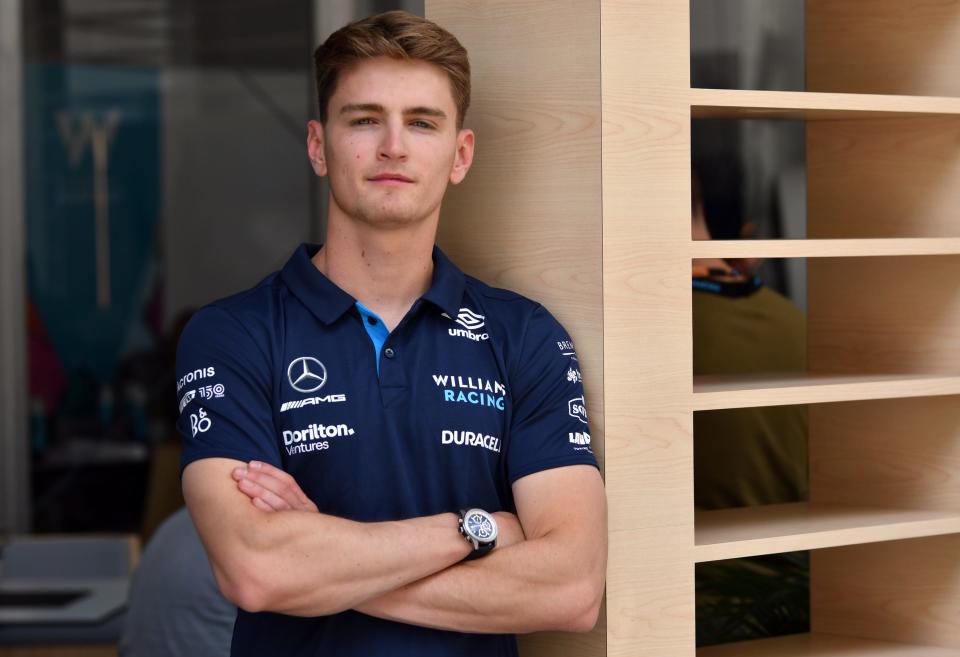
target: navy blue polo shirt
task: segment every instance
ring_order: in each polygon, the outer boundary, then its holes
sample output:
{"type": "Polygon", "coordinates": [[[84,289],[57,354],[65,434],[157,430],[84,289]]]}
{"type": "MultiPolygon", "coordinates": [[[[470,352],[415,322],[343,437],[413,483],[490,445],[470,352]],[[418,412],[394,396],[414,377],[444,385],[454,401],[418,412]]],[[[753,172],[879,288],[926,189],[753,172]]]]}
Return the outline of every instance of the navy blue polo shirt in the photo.
{"type": "MultiPolygon", "coordinates": [[[[302,245],[282,269],[249,290],[208,305],[196,313],[182,333],[177,356],[178,429],[184,438],[182,465],[211,456],[264,461],[290,472],[321,512],[365,522],[407,519],[477,506],[490,511],[516,511],[510,485],[530,473],[573,464],[597,465],[590,444],[581,376],[573,344],[565,330],[542,306],[517,294],[492,288],[460,271],[436,248],[431,286],[390,333],[375,315],[318,271],[311,261],[319,246],[302,245]]],[[[517,654],[514,637],[441,631],[378,619],[353,611],[315,618],[239,611],[234,633],[232,655],[490,656],[517,654]]]]}

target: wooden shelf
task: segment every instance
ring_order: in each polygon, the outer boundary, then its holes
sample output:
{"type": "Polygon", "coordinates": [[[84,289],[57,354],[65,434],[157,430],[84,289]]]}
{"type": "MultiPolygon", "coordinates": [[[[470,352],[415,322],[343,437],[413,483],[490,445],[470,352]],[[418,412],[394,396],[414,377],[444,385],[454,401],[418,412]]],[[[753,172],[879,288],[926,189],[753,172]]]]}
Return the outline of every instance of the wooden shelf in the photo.
{"type": "Polygon", "coordinates": [[[702,375],[693,377],[693,411],[708,410],[879,399],[951,395],[960,394],[960,375],[866,375],[858,376],[827,374],[789,373],[785,374],[729,375],[702,375]]]}
{"type": "Polygon", "coordinates": [[[696,653],[697,657],[960,657],[960,650],[948,648],[889,642],[826,634],[799,634],[788,636],[727,644],[698,649],[696,653]]]}
{"type": "Polygon", "coordinates": [[[960,98],[887,95],[740,90],[691,88],[690,93],[691,114],[695,118],[728,118],[737,119],[764,118],[806,120],[842,120],[854,118],[879,118],[913,116],[960,115],[960,98]]]}
{"type": "Polygon", "coordinates": [[[794,551],[817,549],[847,545],[960,533],[960,512],[878,508],[816,503],[794,503],[696,512],[694,561],[701,562],[794,551]]]}
{"type": "Polygon", "coordinates": [[[784,240],[714,240],[692,241],[690,248],[691,258],[789,258],[834,257],[907,256],[926,255],[960,255],[960,238],[878,238],[874,239],[806,239],[784,240]]]}

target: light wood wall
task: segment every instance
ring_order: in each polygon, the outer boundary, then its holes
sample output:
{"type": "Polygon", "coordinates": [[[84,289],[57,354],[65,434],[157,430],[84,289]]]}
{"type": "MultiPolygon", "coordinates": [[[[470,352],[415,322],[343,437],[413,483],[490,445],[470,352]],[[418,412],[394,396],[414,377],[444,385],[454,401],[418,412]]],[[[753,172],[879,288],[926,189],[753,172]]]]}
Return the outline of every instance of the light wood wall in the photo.
{"type": "Polygon", "coordinates": [[[521,644],[524,655],[667,657],[828,657],[835,656],[960,657],[960,277],[960,78],[954,73],[960,50],[960,0],[806,0],[808,89],[819,93],[690,89],[689,0],[602,0],[591,2],[532,0],[426,0],[427,15],[458,35],[472,54],[475,102],[466,123],[477,131],[478,159],[465,184],[447,195],[440,241],[468,273],[543,301],[572,333],[580,353],[594,444],[602,457],[610,512],[610,542],[605,619],[591,634],[527,636],[521,644]],[[797,119],[807,122],[808,240],[690,241],[690,121],[704,118],[797,119]],[[809,257],[808,373],[692,377],[690,259],[809,257]],[[694,513],[693,507],[693,411],[810,403],[810,500],[793,504],[694,513]],[[694,566],[701,561],[812,549],[813,630],[810,634],[695,650],[694,566]]]}

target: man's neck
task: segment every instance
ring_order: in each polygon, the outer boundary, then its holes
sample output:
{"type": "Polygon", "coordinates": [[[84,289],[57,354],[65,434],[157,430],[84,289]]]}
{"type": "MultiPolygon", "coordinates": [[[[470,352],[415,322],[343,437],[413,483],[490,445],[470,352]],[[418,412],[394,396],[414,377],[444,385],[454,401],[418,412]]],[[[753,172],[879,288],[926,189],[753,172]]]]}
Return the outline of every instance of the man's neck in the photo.
{"type": "Polygon", "coordinates": [[[416,300],[430,288],[433,270],[432,250],[435,238],[435,227],[421,223],[407,228],[384,231],[362,224],[333,221],[328,226],[326,243],[312,259],[315,266],[334,283],[379,316],[390,330],[396,327],[416,300]]]}

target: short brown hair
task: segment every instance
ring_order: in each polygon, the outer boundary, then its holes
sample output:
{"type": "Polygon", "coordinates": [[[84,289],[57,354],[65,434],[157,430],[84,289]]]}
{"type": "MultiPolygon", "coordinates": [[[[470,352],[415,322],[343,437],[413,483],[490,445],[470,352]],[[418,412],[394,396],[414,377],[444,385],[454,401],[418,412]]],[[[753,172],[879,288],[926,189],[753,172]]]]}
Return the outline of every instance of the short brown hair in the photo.
{"type": "Polygon", "coordinates": [[[395,59],[419,60],[434,64],[446,72],[450,80],[451,90],[457,109],[457,127],[461,128],[470,100],[470,69],[467,51],[453,35],[431,21],[407,12],[398,10],[379,14],[348,24],[334,33],[314,51],[315,71],[320,121],[326,123],[328,116],[328,104],[335,90],[339,73],[350,64],[366,59],[385,56],[395,59]]]}

